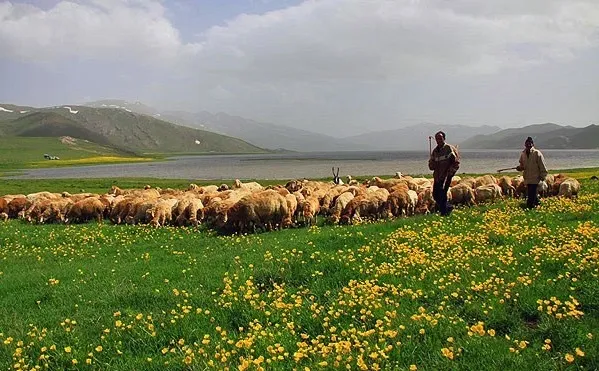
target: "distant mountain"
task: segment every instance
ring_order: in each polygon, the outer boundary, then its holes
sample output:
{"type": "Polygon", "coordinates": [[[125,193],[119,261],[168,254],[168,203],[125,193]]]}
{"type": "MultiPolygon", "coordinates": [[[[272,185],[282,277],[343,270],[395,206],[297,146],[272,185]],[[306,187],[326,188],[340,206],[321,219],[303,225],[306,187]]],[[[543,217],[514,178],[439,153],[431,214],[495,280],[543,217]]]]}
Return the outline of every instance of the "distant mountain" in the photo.
{"type": "Polygon", "coordinates": [[[133,112],[143,114],[160,118],[160,114],[158,110],[152,107],[146,105],[138,101],[134,102],[129,102],[124,100],[114,99],[104,99],[106,100],[101,100],[90,102],[85,103],[80,105],[97,108],[107,108],[122,109],[128,112],[133,112]]]}
{"type": "Polygon", "coordinates": [[[532,136],[537,147],[545,149],[599,149],[599,125],[592,125],[582,128],[578,128],[570,126],[563,126],[551,123],[530,125],[522,128],[509,129],[503,130],[493,134],[475,136],[463,142],[461,147],[472,149],[508,149],[521,148],[527,136],[532,136]]]}
{"type": "Polygon", "coordinates": [[[266,151],[239,139],[203,130],[195,129],[170,123],[148,115],[137,113],[125,106],[112,107],[62,106],[43,108],[24,107],[0,103],[0,135],[7,137],[13,136],[30,137],[51,137],[70,136],[128,152],[145,153],[258,153],[266,151]]]}
{"type": "Polygon", "coordinates": [[[304,152],[321,151],[339,151],[366,150],[375,148],[367,145],[361,145],[349,140],[336,138],[330,136],[284,126],[259,122],[241,117],[221,113],[213,114],[205,111],[197,113],[193,113],[177,111],[162,112],[162,118],[166,120],[191,127],[198,128],[239,138],[260,147],[274,150],[281,149],[304,152]]]}
{"type": "Polygon", "coordinates": [[[487,126],[473,127],[461,125],[439,125],[427,123],[393,130],[372,132],[344,138],[359,145],[367,146],[381,150],[424,150],[428,151],[428,137],[433,135],[440,130],[445,132],[447,136],[447,142],[456,145],[460,144],[467,139],[473,136],[481,134],[489,134],[497,132],[501,128],[494,126],[487,126]]]}

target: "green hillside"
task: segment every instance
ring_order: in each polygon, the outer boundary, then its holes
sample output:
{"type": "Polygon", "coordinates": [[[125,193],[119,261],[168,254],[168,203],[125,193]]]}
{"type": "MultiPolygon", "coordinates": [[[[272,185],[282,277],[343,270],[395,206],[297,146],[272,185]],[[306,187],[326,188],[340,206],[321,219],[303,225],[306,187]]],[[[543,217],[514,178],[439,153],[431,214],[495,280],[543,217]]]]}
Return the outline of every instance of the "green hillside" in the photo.
{"type": "Polygon", "coordinates": [[[102,146],[88,141],[67,137],[58,138],[52,137],[0,137],[0,175],[4,171],[25,168],[63,166],[73,164],[89,164],[98,163],[100,157],[104,163],[127,161],[150,160],[137,157],[134,154],[116,150],[114,148],[102,146]],[[52,161],[44,158],[44,154],[59,157],[61,161],[52,161]]]}
{"type": "Polygon", "coordinates": [[[257,153],[265,151],[239,139],[173,124],[151,116],[136,113],[120,108],[98,108],[78,106],[66,106],[43,109],[0,104],[4,108],[13,112],[0,111],[0,135],[6,137],[52,137],[69,136],[90,141],[120,151],[133,152],[141,154],[148,153],[257,153]]]}
{"type": "Polygon", "coordinates": [[[521,128],[503,130],[493,134],[475,136],[459,144],[462,148],[473,149],[506,149],[521,148],[527,136],[533,136],[535,144],[544,149],[599,149],[599,125],[592,125],[582,128],[578,128],[570,126],[562,126],[554,124],[544,124],[540,125],[532,125],[521,128]]]}

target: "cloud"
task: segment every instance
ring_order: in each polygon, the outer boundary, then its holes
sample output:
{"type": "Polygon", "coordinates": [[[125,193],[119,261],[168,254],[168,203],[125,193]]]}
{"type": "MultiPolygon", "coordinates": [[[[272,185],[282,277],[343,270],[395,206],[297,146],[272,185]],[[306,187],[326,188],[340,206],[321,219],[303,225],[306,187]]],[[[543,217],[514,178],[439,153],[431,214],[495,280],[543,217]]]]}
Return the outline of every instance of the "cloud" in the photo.
{"type": "Polygon", "coordinates": [[[213,27],[204,34],[202,54],[211,70],[244,75],[246,79],[269,80],[331,80],[342,79],[365,80],[395,79],[416,74],[494,73],[506,68],[529,66],[548,60],[563,60],[574,57],[578,52],[596,45],[599,20],[599,5],[594,1],[561,0],[537,1],[500,0],[479,2],[474,1],[362,0],[330,0],[326,1],[307,1],[297,6],[260,15],[241,15],[222,27],[213,27]]]}
{"type": "Polygon", "coordinates": [[[155,60],[180,58],[193,50],[193,45],[183,45],[180,40],[179,31],[164,17],[165,9],[159,2],[147,0],[93,0],[80,2],[62,1],[50,9],[44,10],[31,5],[7,2],[0,3],[0,45],[3,57],[11,57],[29,61],[43,61],[73,58],[115,61],[127,59],[146,60],[150,57],[155,60]]]}

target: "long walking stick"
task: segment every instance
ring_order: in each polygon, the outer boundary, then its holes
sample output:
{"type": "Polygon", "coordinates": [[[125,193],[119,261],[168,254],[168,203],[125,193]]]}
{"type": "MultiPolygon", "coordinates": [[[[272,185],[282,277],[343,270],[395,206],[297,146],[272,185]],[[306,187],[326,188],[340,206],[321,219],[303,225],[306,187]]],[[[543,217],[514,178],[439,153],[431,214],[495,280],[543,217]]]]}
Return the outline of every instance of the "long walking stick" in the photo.
{"type": "Polygon", "coordinates": [[[500,172],[510,170],[514,170],[518,168],[516,167],[511,167],[509,168],[505,168],[497,170],[497,172],[500,172]]]}
{"type": "Polygon", "coordinates": [[[429,142],[429,155],[433,154],[432,153],[432,136],[428,136],[429,142]]]}

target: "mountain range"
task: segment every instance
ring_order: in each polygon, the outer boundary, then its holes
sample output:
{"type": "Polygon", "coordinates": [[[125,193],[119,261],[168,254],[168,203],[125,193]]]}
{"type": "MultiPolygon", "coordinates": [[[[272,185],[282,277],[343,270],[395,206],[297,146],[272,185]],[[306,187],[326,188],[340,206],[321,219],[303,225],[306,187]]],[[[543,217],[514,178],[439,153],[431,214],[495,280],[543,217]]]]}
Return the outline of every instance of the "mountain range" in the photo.
{"type": "Polygon", "coordinates": [[[119,100],[102,100],[94,102],[85,103],[85,105],[96,107],[123,107],[139,113],[149,114],[167,121],[185,126],[209,131],[241,139],[262,148],[273,150],[284,150],[304,152],[321,151],[344,151],[377,150],[393,151],[400,150],[424,150],[428,148],[428,136],[432,135],[439,130],[447,132],[449,142],[459,144],[464,140],[475,135],[483,135],[497,132],[501,128],[494,126],[486,126],[474,127],[462,125],[450,125],[422,124],[391,130],[372,132],[354,136],[337,138],[330,136],[276,124],[264,123],[223,113],[172,111],[160,111],[137,102],[130,102],[119,100]]]}
{"type": "Polygon", "coordinates": [[[142,154],[147,153],[262,153],[267,151],[239,139],[207,131],[177,125],[146,114],[141,114],[122,106],[116,107],[60,106],[44,108],[38,108],[5,104],[0,104],[0,135],[7,137],[13,136],[28,137],[55,137],[68,136],[86,140],[122,151],[142,154]]]}
{"type": "Polygon", "coordinates": [[[223,113],[172,111],[162,111],[138,102],[110,99],[76,105],[39,108],[0,103],[0,136],[45,137],[71,136],[132,153],[261,153],[275,151],[295,151],[302,152],[325,151],[362,151],[374,150],[383,151],[414,150],[427,151],[429,147],[429,136],[442,129],[447,135],[447,141],[466,149],[509,149],[520,148],[526,136],[533,136],[538,147],[549,149],[599,148],[599,126],[593,125],[583,128],[553,124],[542,124],[503,130],[496,126],[439,125],[428,123],[390,130],[373,132],[347,137],[338,138],[295,128],[252,120],[223,113]]]}
{"type": "Polygon", "coordinates": [[[534,140],[535,144],[538,148],[549,149],[599,149],[599,125],[591,125],[581,128],[548,123],[544,124],[531,125],[521,128],[515,128],[503,130],[489,135],[476,135],[466,140],[461,144],[462,148],[479,149],[506,149],[521,148],[526,138],[530,135],[534,140]]]}

